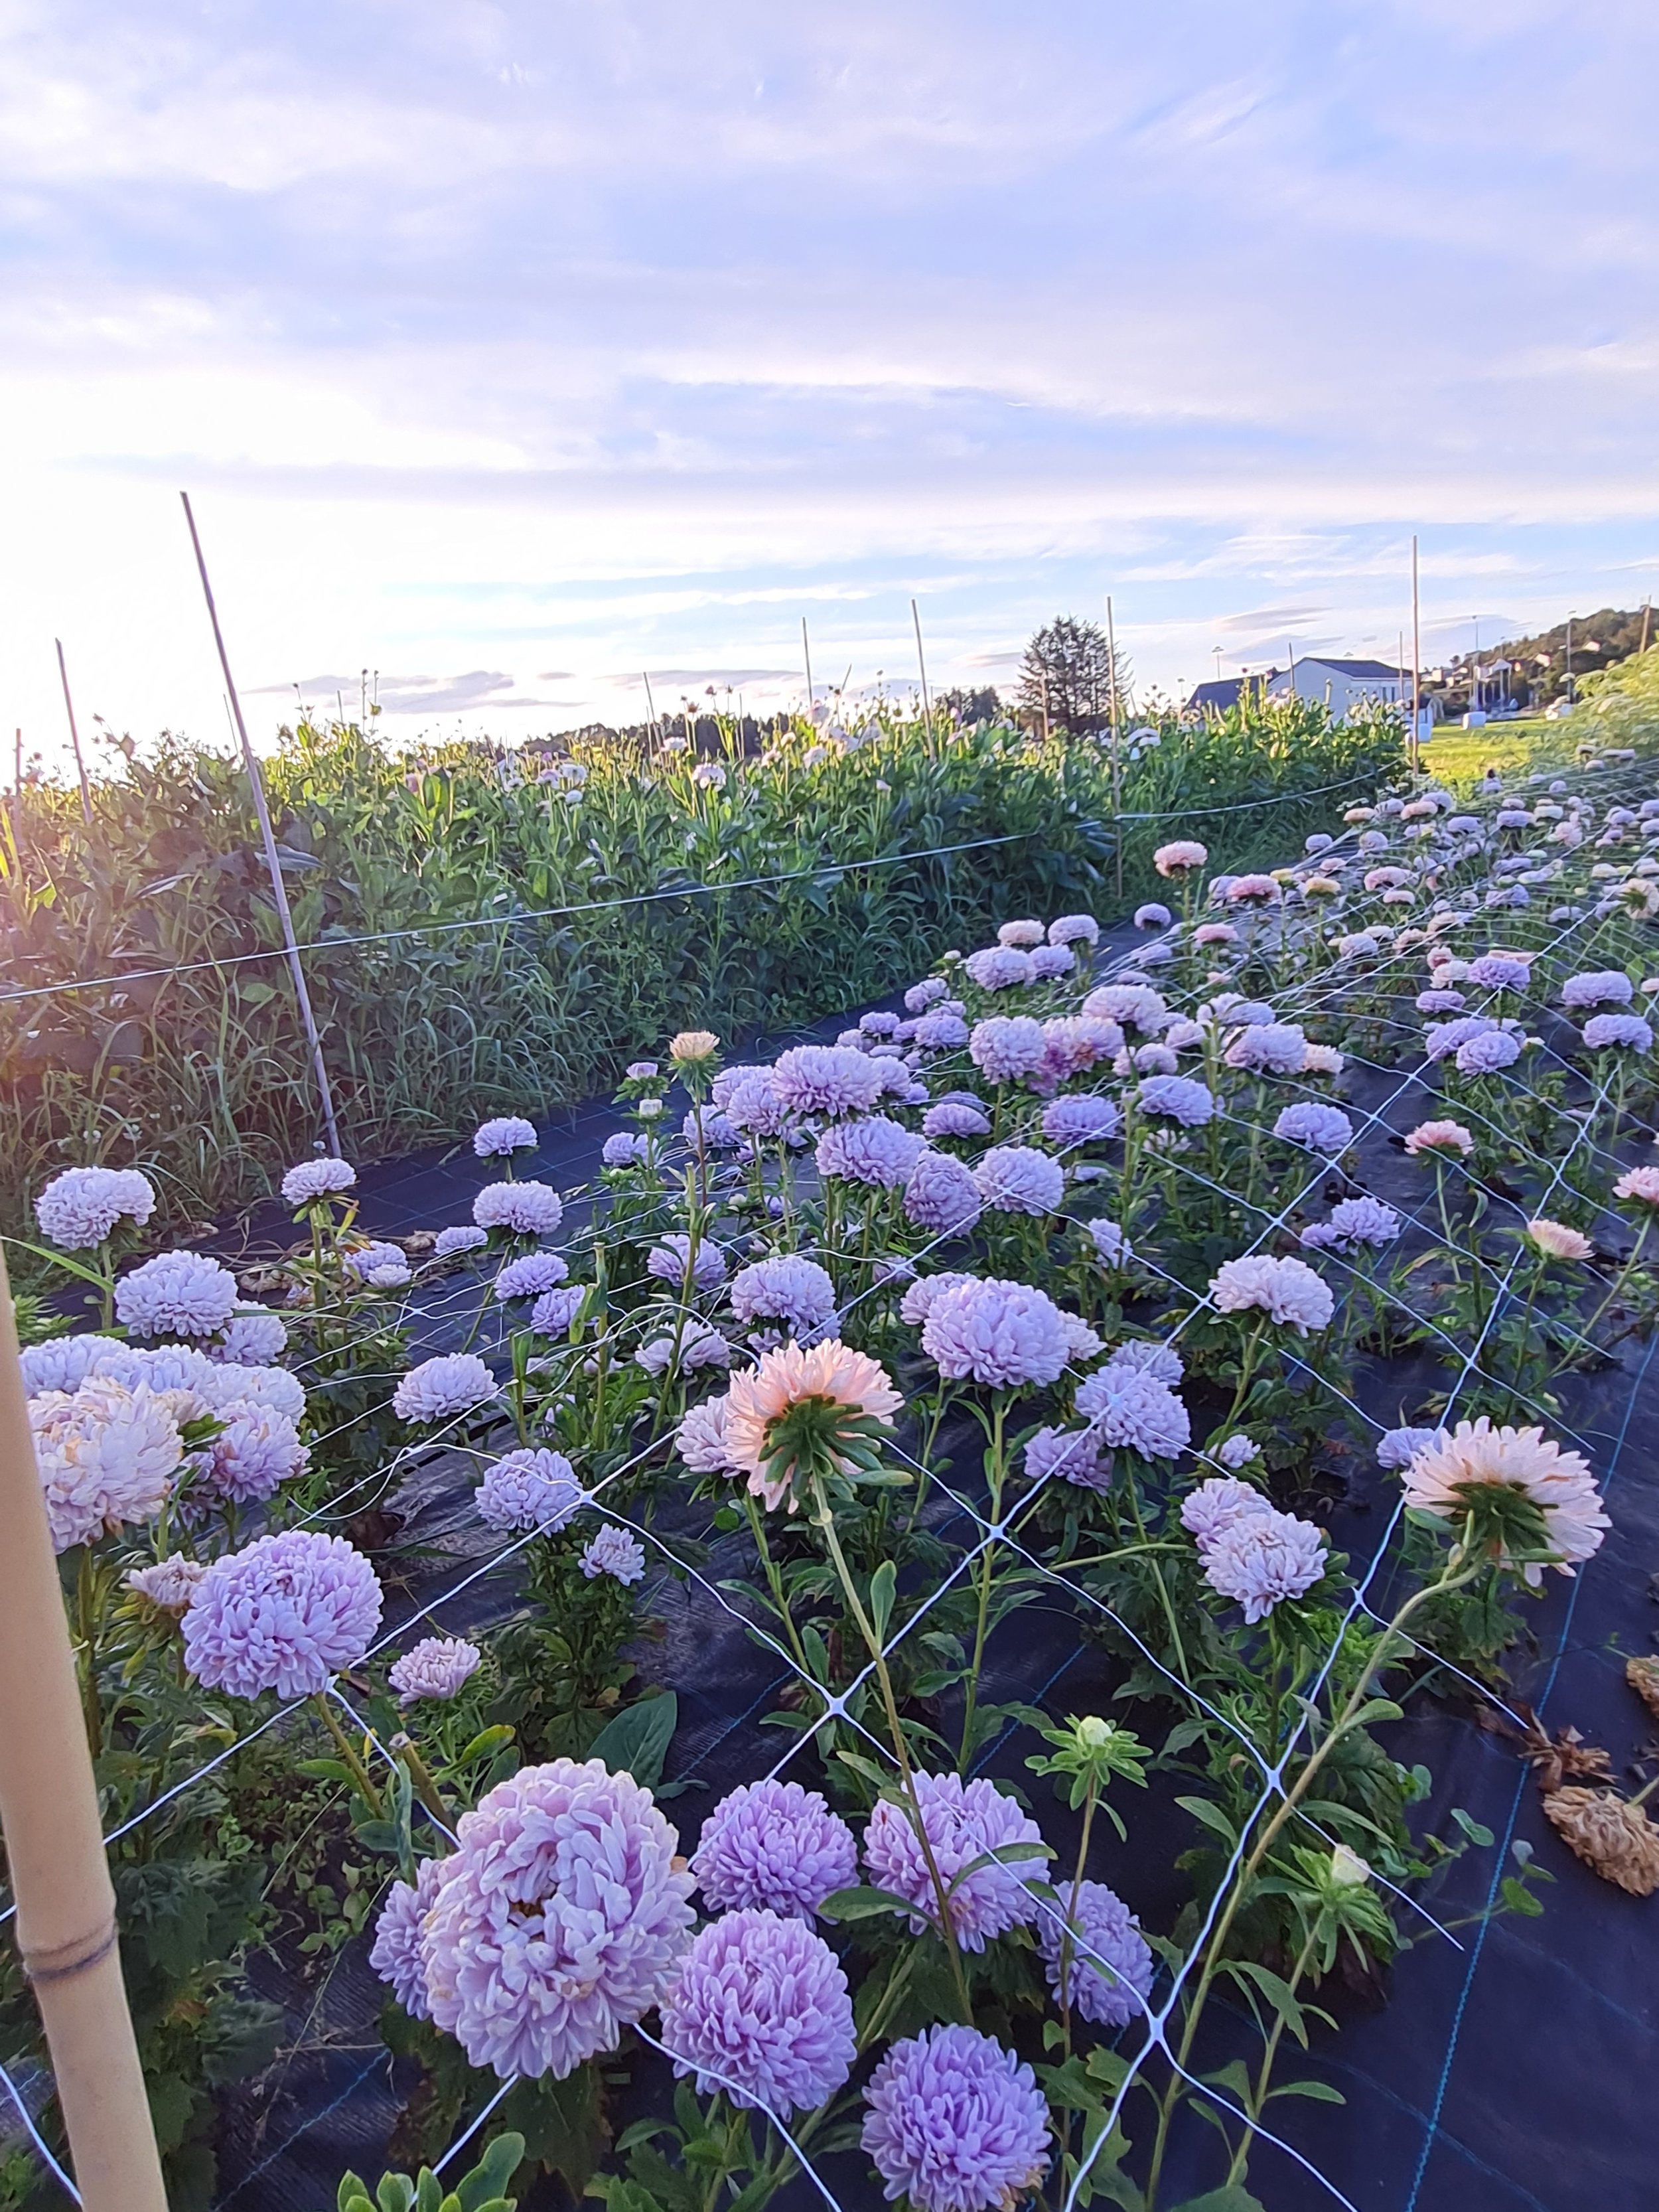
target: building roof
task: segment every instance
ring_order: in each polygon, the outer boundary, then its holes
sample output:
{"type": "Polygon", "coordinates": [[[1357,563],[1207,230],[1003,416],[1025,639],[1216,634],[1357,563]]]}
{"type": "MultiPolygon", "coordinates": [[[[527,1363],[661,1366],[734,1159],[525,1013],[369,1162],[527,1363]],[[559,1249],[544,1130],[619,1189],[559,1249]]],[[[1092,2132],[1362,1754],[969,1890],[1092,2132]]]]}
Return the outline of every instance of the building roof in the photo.
{"type": "Polygon", "coordinates": [[[1317,654],[1308,654],[1301,657],[1297,665],[1312,665],[1333,671],[1351,678],[1400,679],[1408,672],[1397,666],[1371,659],[1336,659],[1317,654]]]}
{"type": "Polygon", "coordinates": [[[1246,681],[1243,677],[1203,682],[1194,689],[1186,703],[1187,713],[1223,712],[1240,703],[1246,681]]]}

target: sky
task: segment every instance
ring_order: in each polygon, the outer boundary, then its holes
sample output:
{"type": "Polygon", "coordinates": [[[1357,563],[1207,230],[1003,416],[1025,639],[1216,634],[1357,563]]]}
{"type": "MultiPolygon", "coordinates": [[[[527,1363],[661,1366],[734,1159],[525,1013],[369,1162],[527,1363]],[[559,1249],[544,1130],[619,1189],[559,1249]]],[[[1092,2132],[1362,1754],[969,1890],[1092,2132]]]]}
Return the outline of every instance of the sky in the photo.
{"type": "Polygon", "coordinates": [[[1142,693],[1319,651],[1393,656],[1410,620],[1410,540],[1420,539],[1425,660],[1659,587],[1659,136],[1650,127],[1659,18],[1650,0],[0,0],[0,729],[57,761],[65,724],[52,641],[61,637],[82,726],[224,740],[227,710],[178,495],[191,496],[251,727],[262,743],[299,709],[356,712],[370,674],[394,741],[463,730],[514,739],[645,714],[714,695],[762,710],[804,700],[803,618],[817,685],[907,692],[916,682],[915,599],[933,684],[1010,683],[1024,638],[1058,612],[1103,619],[1107,594],[1142,693]]]}

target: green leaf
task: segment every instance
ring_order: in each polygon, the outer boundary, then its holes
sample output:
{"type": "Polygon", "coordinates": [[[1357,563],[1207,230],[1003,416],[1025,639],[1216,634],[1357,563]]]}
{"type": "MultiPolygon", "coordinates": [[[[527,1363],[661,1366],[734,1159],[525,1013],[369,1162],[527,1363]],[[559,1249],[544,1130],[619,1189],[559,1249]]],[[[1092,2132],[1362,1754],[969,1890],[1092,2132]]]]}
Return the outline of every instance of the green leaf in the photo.
{"type": "Polygon", "coordinates": [[[678,1720],[678,1698],[672,1691],[640,1700],[615,1717],[599,1733],[590,1747],[589,1756],[601,1759],[611,1773],[628,1772],[641,1787],[652,1788],[659,1782],[678,1720]]]}
{"type": "Polygon", "coordinates": [[[1453,1807],[1451,1810],[1451,1819],[1472,1844],[1480,1848],[1491,1847],[1494,1840],[1493,1832],[1475,1820],[1462,1807],[1453,1807]]]}
{"type": "Polygon", "coordinates": [[[890,1558],[882,1563],[872,1577],[870,1589],[870,1611],[878,1644],[884,1645],[896,1595],[896,1565],[890,1558]]]}
{"type": "Polygon", "coordinates": [[[873,1917],[884,1913],[909,1910],[906,1902],[881,1889],[867,1885],[855,1885],[833,1893],[823,1901],[817,1909],[821,1916],[832,1921],[852,1921],[873,1917]]]}
{"type": "Polygon", "coordinates": [[[1297,2096],[1340,2106],[1346,2104],[1346,2097],[1328,2083],[1311,2079],[1305,2079],[1275,2087],[1269,2092],[1269,2101],[1277,2097],[1297,2096]]]}
{"type": "Polygon", "coordinates": [[[1230,2184],[1172,2209],[1172,2212],[1266,2212],[1266,2209],[1254,2194],[1240,2185],[1230,2184]]]}
{"type": "Polygon", "coordinates": [[[476,2166],[457,2185],[455,2192],[459,2212],[486,2212],[487,2201],[503,2197],[508,2183],[524,2159],[526,2142],[522,2135],[508,2130],[492,2139],[476,2166]]]}
{"type": "Polygon", "coordinates": [[[1231,1847],[1237,1840],[1234,1826],[1221,1808],[1211,1801],[1183,1795],[1175,1802],[1194,1818],[1224,1838],[1231,1847]]]}
{"type": "Polygon", "coordinates": [[[1518,1878],[1506,1875],[1500,1883],[1499,1894],[1504,1908],[1521,1917],[1541,1917],[1546,1910],[1542,1901],[1534,1895],[1518,1878]]]}

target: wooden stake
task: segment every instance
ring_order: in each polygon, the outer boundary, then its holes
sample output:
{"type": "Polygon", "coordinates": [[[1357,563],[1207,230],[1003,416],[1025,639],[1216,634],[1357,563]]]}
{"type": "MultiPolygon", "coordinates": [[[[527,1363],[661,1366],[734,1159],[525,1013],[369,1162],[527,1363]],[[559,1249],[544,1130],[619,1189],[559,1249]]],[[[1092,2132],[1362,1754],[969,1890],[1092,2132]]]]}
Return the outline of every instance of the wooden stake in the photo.
{"type": "Polygon", "coordinates": [[[1412,598],[1413,646],[1413,715],[1410,756],[1413,773],[1420,771],[1420,671],[1421,667],[1419,591],[1419,540],[1414,533],[1412,541],[1412,598]]]}
{"type": "Polygon", "coordinates": [[[914,624],[917,645],[924,712],[925,726],[930,738],[932,733],[931,704],[917,603],[914,596],[911,600],[914,624]]]}
{"type": "Polygon", "coordinates": [[[3,1255],[0,1255],[0,1814],[15,1905],[18,1948],[41,2014],[84,2212],[167,2212],[160,2162],[122,1977],[110,1880],[76,1676],[30,1431],[3,1255]]]}
{"type": "Polygon", "coordinates": [[[801,623],[807,695],[807,714],[810,722],[813,704],[813,682],[810,653],[810,646],[806,618],[803,616],[801,623]]]}
{"type": "Polygon", "coordinates": [[[1109,594],[1106,600],[1109,647],[1109,672],[1111,742],[1112,785],[1115,833],[1115,896],[1121,902],[1122,896],[1122,834],[1121,825],[1121,772],[1119,696],[1115,665],[1115,628],[1112,597],[1109,594]]]}
{"type": "Polygon", "coordinates": [[[222,634],[216,605],[187,493],[180,494],[247,776],[250,782],[270,884],[283,933],[294,989],[310,1048],[327,1139],[333,1157],[343,1156],[330,1083],[312,1004],[302,967],[260,770],[250,743],[222,634]]]}
{"type": "Polygon", "coordinates": [[[67,676],[65,659],[61,641],[54,639],[60,672],[60,678],[69,722],[74,756],[78,775],[83,818],[87,826],[90,827],[92,820],[88,781],[84,764],[67,676]]]}

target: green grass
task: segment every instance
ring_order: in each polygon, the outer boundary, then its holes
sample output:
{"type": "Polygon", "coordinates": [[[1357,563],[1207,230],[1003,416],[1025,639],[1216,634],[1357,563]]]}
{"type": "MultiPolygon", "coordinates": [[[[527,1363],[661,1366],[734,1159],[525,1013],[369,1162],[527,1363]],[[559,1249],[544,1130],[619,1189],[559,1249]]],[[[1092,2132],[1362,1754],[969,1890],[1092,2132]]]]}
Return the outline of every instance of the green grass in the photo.
{"type": "Polygon", "coordinates": [[[1428,772],[1455,790],[1466,790],[1479,781],[1490,764],[1504,773],[1558,768],[1571,764],[1583,733],[1571,717],[1556,722],[1528,718],[1471,729],[1451,727],[1439,731],[1423,750],[1423,763],[1428,772]]]}

